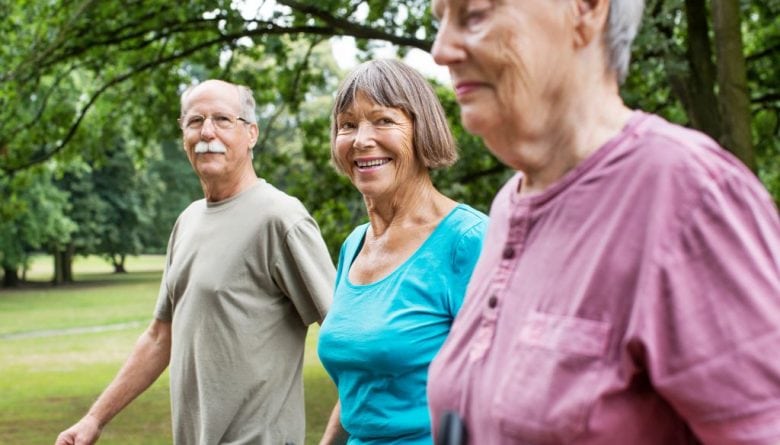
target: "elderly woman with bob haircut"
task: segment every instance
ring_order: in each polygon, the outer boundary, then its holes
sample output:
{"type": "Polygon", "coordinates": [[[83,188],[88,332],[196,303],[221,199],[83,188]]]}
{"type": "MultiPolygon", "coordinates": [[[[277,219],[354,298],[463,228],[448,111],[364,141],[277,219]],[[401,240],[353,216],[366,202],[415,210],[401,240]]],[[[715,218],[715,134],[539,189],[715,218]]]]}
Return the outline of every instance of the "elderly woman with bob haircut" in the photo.
{"type": "Polygon", "coordinates": [[[444,346],[430,366],[428,394],[433,420],[447,419],[445,431],[465,431],[471,444],[780,444],[780,354],[776,353],[780,344],[780,222],[773,201],[752,173],[708,136],[623,105],[618,86],[627,73],[631,45],[642,18],[642,0],[433,0],[433,11],[441,22],[432,52],[437,63],[448,66],[466,130],[483,138],[490,151],[517,172],[499,192],[491,206],[489,230],[462,309],[444,346]]]}
{"type": "Polygon", "coordinates": [[[318,350],[322,363],[338,387],[339,401],[321,443],[431,444],[431,434],[426,395],[428,365],[440,348],[463,301],[466,286],[480,251],[487,220],[485,215],[440,193],[433,185],[428,171],[454,164],[458,155],[441,106],[429,83],[416,71],[397,60],[375,60],[359,66],[344,80],[338,92],[332,114],[332,159],[338,170],[346,175],[363,197],[370,221],[356,228],[341,246],[333,304],[320,330],[318,350]]]}

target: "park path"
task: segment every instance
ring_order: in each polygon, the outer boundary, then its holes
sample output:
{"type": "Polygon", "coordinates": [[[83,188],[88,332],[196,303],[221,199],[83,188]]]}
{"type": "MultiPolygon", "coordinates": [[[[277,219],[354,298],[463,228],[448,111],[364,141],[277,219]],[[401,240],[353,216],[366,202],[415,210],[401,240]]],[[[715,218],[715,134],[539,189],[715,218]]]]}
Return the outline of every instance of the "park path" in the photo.
{"type": "Polygon", "coordinates": [[[138,321],[132,321],[134,322],[119,323],[107,325],[77,327],[57,329],[37,330],[6,334],[0,334],[0,340],[8,340],[25,339],[46,337],[92,333],[115,331],[140,327],[146,322],[138,321]]]}

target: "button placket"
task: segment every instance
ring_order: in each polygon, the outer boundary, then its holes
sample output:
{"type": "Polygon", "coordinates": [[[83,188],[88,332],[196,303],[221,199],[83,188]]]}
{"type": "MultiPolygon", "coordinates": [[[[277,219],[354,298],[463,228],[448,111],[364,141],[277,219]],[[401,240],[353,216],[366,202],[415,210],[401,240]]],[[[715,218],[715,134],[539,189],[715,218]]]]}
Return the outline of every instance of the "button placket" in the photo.
{"type": "Polygon", "coordinates": [[[510,275],[516,266],[523,249],[529,224],[530,217],[529,213],[530,207],[528,203],[522,203],[517,206],[509,224],[509,232],[503,249],[501,255],[498,270],[493,281],[500,287],[497,291],[498,294],[505,289],[508,283],[510,275]]]}
{"type": "Polygon", "coordinates": [[[469,353],[469,360],[473,362],[482,359],[491,348],[497,323],[502,305],[502,298],[510,277],[519,260],[518,256],[522,249],[528,226],[528,204],[522,205],[516,212],[520,217],[512,217],[506,242],[499,261],[497,270],[488,289],[488,297],[485,301],[481,313],[480,324],[475,333],[469,353]]]}
{"type": "Polygon", "coordinates": [[[474,335],[469,352],[469,361],[473,362],[479,360],[484,357],[492,345],[498,316],[498,312],[499,300],[494,290],[492,289],[488,291],[490,295],[482,309],[479,325],[474,335]]]}

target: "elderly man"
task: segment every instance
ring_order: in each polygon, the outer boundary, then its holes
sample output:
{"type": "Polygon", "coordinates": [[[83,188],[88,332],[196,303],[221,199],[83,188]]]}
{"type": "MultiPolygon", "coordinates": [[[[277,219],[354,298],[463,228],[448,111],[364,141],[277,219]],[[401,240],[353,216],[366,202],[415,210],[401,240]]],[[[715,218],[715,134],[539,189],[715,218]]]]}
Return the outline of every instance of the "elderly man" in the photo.
{"type": "Polygon", "coordinates": [[[333,266],[316,224],[301,203],[256,176],[251,160],[258,133],[253,95],[249,88],[211,79],[185,91],[181,99],[181,123],[184,149],[202,184],[205,199],[192,203],[180,216],[173,229],[168,246],[166,264],[153,321],[140,338],[118,375],[79,422],[60,434],[55,445],[95,444],[104,426],[132,400],[150,386],[170,363],[172,415],[175,443],[212,445],[218,443],[303,444],[305,430],[302,379],[303,348],[308,325],[322,320],[330,304],[334,275],[333,266]]]}

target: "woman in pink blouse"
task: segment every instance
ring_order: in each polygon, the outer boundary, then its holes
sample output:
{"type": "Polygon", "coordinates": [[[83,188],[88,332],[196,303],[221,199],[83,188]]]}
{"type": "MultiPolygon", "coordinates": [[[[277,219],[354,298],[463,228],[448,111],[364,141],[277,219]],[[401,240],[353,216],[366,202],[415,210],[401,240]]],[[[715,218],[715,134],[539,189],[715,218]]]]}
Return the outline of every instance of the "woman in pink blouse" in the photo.
{"type": "Polygon", "coordinates": [[[443,348],[430,366],[428,392],[435,432],[442,415],[449,412],[463,424],[470,444],[780,444],[780,283],[780,220],[771,199],[751,172],[707,136],[624,106],[617,90],[627,71],[630,46],[642,18],[642,0],[434,0],[432,9],[441,22],[432,54],[437,62],[449,68],[465,128],[482,137],[492,153],[517,172],[494,198],[482,254],[472,277],[464,305],[443,348]]]}

